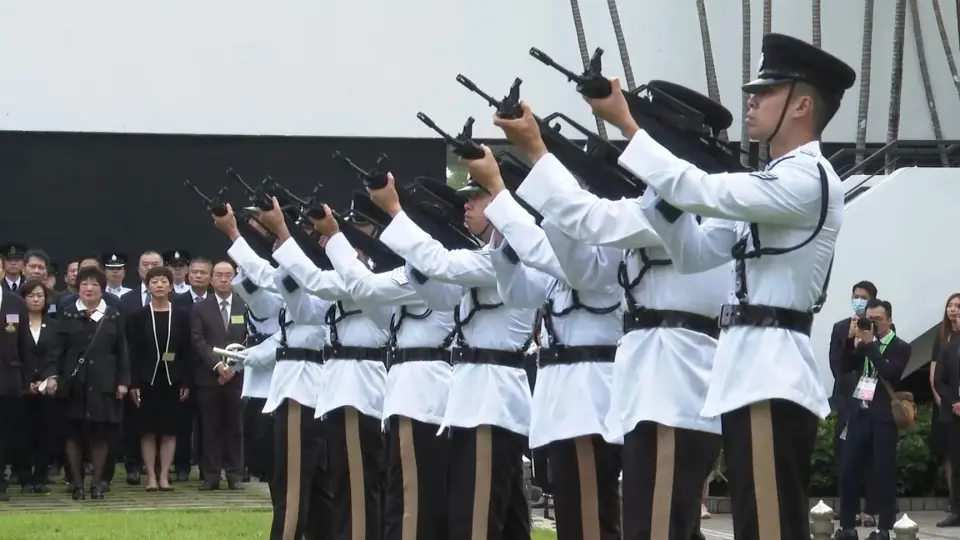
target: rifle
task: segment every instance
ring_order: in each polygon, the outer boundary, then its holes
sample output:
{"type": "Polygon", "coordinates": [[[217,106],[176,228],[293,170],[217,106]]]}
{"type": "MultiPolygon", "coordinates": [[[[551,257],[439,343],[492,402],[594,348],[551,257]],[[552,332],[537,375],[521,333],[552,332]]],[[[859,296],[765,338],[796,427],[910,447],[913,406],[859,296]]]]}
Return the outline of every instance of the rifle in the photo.
{"type": "Polygon", "coordinates": [[[476,142],[472,140],[472,128],[475,121],[474,117],[469,117],[463,127],[461,133],[454,137],[438,127],[436,123],[422,112],[418,112],[417,117],[420,121],[439,134],[447,143],[450,146],[453,153],[462,158],[468,160],[476,160],[484,158],[484,151],[476,142]]]}
{"type": "Polygon", "coordinates": [[[510,88],[507,95],[503,99],[498,101],[488,94],[480,90],[478,86],[462,74],[458,74],[455,79],[467,89],[483,98],[492,107],[496,108],[496,115],[501,118],[510,119],[516,119],[522,117],[522,110],[519,103],[520,99],[519,91],[523,80],[516,78],[510,88]]]}
{"type": "Polygon", "coordinates": [[[591,58],[587,69],[579,75],[558,64],[549,56],[539,49],[534,47],[530,49],[529,54],[542,63],[558,71],[567,77],[568,81],[575,82],[577,92],[591,99],[602,99],[612,94],[612,86],[609,80],[602,75],[602,61],[603,49],[598,47],[591,58]]]}
{"type": "MultiPolygon", "coordinates": [[[[634,196],[642,192],[642,182],[617,164],[611,164],[586,153],[583,147],[560,134],[558,127],[551,127],[548,122],[535,115],[533,115],[540,128],[541,136],[548,151],[555,155],[571,172],[592,186],[603,186],[607,192],[611,189],[619,190],[622,195],[634,196]]],[[[491,106],[499,107],[502,103],[490,99],[488,95],[477,88],[476,85],[461,75],[457,79],[465,86],[486,99],[491,106]]],[[[519,103],[519,93],[518,84],[511,88],[511,94],[509,98],[519,103]]]]}
{"type": "Polygon", "coordinates": [[[333,158],[345,164],[356,172],[366,188],[376,190],[384,188],[387,184],[387,171],[381,172],[381,165],[383,165],[388,157],[386,154],[381,154],[372,168],[365,170],[360,167],[339,151],[334,151],[333,158]]]}
{"type": "Polygon", "coordinates": [[[217,217],[224,217],[227,213],[226,205],[220,201],[223,193],[227,191],[227,187],[223,187],[212,197],[206,196],[198,187],[188,180],[184,180],[184,186],[192,189],[206,205],[207,210],[217,217]]]}
{"type": "Polygon", "coordinates": [[[318,184],[307,198],[303,199],[295,195],[289,190],[271,177],[267,176],[263,181],[262,188],[265,192],[270,194],[278,200],[278,203],[288,216],[291,211],[297,217],[308,222],[311,220],[323,220],[326,214],[323,207],[316,203],[322,184],[318,184]]]}
{"type": "Polygon", "coordinates": [[[225,173],[241,184],[248,197],[249,202],[262,211],[267,211],[273,208],[271,198],[264,193],[262,184],[260,189],[255,189],[245,182],[239,174],[231,168],[228,168],[225,173]]]}

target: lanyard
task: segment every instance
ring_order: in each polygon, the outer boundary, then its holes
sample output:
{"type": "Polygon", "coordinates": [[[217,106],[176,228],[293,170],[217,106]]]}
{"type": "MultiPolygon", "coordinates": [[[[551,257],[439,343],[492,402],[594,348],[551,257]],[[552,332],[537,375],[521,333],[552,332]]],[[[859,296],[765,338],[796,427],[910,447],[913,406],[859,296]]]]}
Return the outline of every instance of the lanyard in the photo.
{"type": "MultiPolygon", "coordinates": [[[[895,332],[891,330],[891,332],[884,338],[880,340],[879,350],[882,355],[886,348],[889,343],[893,338],[895,336],[895,332]]],[[[865,355],[864,362],[863,375],[868,376],[876,371],[867,357],[865,355]]]]}
{"type": "Polygon", "coordinates": [[[168,329],[165,346],[162,354],[161,353],[158,341],[154,308],[151,301],[150,306],[151,319],[155,344],[157,352],[158,361],[163,359],[161,355],[169,352],[170,339],[172,332],[172,314],[169,316],[168,329]]]}

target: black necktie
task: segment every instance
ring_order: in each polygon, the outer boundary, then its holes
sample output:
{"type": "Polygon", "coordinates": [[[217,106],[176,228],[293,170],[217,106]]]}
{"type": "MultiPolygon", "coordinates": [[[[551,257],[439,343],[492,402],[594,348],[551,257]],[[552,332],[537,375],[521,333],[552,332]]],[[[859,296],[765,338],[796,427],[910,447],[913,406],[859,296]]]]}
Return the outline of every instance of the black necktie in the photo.
{"type": "Polygon", "coordinates": [[[11,290],[16,292],[18,285],[16,282],[12,282],[11,285],[11,290]]]}

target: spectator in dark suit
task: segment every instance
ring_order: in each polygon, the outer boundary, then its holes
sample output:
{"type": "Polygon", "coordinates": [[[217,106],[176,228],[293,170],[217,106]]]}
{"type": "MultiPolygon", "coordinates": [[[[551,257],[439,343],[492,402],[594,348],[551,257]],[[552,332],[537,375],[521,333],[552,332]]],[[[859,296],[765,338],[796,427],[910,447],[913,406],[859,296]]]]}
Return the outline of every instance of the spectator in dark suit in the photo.
{"type": "MultiPolygon", "coordinates": [[[[31,338],[28,323],[29,317],[25,302],[20,296],[3,287],[0,291],[0,321],[3,325],[3,330],[0,334],[0,464],[7,464],[7,450],[12,447],[11,443],[17,423],[17,413],[23,393],[29,388],[29,372],[30,366],[29,343],[31,338]]],[[[0,502],[9,500],[6,482],[0,478],[0,502]]]]}
{"type": "Polygon", "coordinates": [[[873,298],[867,304],[864,316],[870,322],[864,325],[858,324],[854,337],[844,352],[840,368],[845,373],[855,373],[857,381],[845,431],[845,446],[840,463],[841,514],[840,519],[841,532],[835,537],[839,540],[856,539],[855,523],[860,484],[866,463],[863,457],[870,455],[869,473],[872,478],[878,513],[877,526],[879,538],[888,538],[896,517],[896,449],[899,431],[893,419],[891,391],[886,388],[886,382],[895,390],[898,386],[911,354],[911,345],[898,337],[892,327],[892,305],[888,302],[873,298]]]}
{"type": "MultiPolygon", "coordinates": [[[[177,437],[177,445],[174,464],[176,470],[175,481],[180,482],[188,481],[195,446],[198,464],[201,446],[200,425],[196,404],[196,389],[195,385],[191,387],[189,397],[181,408],[181,415],[177,437]]],[[[185,311],[189,313],[194,305],[206,299],[209,292],[211,282],[213,263],[207,259],[200,257],[193,257],[189,266],[187,279],[190,286],[190,290],[175,296],[173,302],[174,308],[185,311]]]]}
{"type": "MultiPolygon", "coordinates": [[[[837,322],[832,329],[829,352],[830,365],[835,381],[831,399],[831,405],[836,414],[835,430],[834,434],[839,462],[846,443],[841,435],[846,427],[857,379],[856,374],[843,372],[842,365],[847,350],[851,347],[856,336],[856,326],[858,319],[864,315],[867,303],[877,297],[878,291],[876,286],[869,281],[861,281],[853,285],[851,299],[852,315],[837,322]]],[[[866,486],[866,502],[863,514],[858,516],[857,521],[864,526],[875,526],[875,509],[871,474],[865,474],[864,482],[866,486]]],[[[858,511],[861,506],[858,499],[857,505],[858,511]]]]}
{"type": "MultiPolygon", "coordinates": [[[[28,344],[29,358],[23,367],[28,368],[30,384],[27,394],[23,396],[19,419],[18,436],[12,468],[21,486],[21,493],[47,494],[52,490],[46,485],[54,483],[48,477],[48,469],[52,456],[61,452],[62,442],[59,428],[61,424],[53,397],[38,393],[38,385],[42,381],[47,352],[56,335],[57,329],[56,321],[47,315],[49,290],[37,278],[28,278],[17,292],[26,302],[29,320],[23,324],[28,325],[31,336],[28,344]]],[[[32,259],[28,257],[27,267],[32,259]]]]}
{"type": "Polygon", "coordinates": [[[67,423],[66,452],[68,456],[72,495],[75,500],[85,499],[82,481],[82,440],[89,439],[93,470],[90,492],[91,499],[103,499],[104,488],[103,483],[111,432],[121,423],[122,403],[127,393],[130,381],[130,372],[124,321],[117,310],[106,305],[103,293],[106,283],[105,274],[98,268],[89,267],[79,270],[76,279],[80,298],[60,314],[58,333],[48,353],[45,375],[47,384],[46,391],[57,396],[67,423]]]}
{"type": "Polygon", "coordinates": [[[213,347],[224,348],[231,343],[243,343],[246,337],[245,306],[243,300],[233,294],[232,283],[236,272],[231,262],[219,262],[214,266],[212,283],[215,293],[194,306],[191,312],[191,331],[196,363],[194,378],[197,389],[197,401],[202,427],[202,446],[201,467],[205,480],[201,490],[218,490],[221,470],[225,471],[229,489],[242,489],[241,482],[243,475],[242,436],[242,408],[241,404],[242,376],[213,353],[213,347]]]}

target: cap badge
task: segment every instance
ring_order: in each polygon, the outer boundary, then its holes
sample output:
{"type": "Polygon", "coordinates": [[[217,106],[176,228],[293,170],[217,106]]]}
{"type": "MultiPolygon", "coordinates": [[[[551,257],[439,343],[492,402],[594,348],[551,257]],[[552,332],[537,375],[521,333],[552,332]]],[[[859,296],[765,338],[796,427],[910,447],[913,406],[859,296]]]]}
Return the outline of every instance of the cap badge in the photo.
{"type": "Polygon", "coordinates": [[[180,256],[179,252],[175,252],[174,254],[174,258],[179,260],[180,256]]]}
{"type": "Polygon", "coordinates": [[[117,257],[115,254],[113,256],[112,254],[111,261],[117,261],[117,257]]]}
{"type": "Polygon", "coordinates": [[[763,72],[764,64],[764,54],[761,52],[759,59],[758,69],[758,73],[762,73],[763,72]]]}

